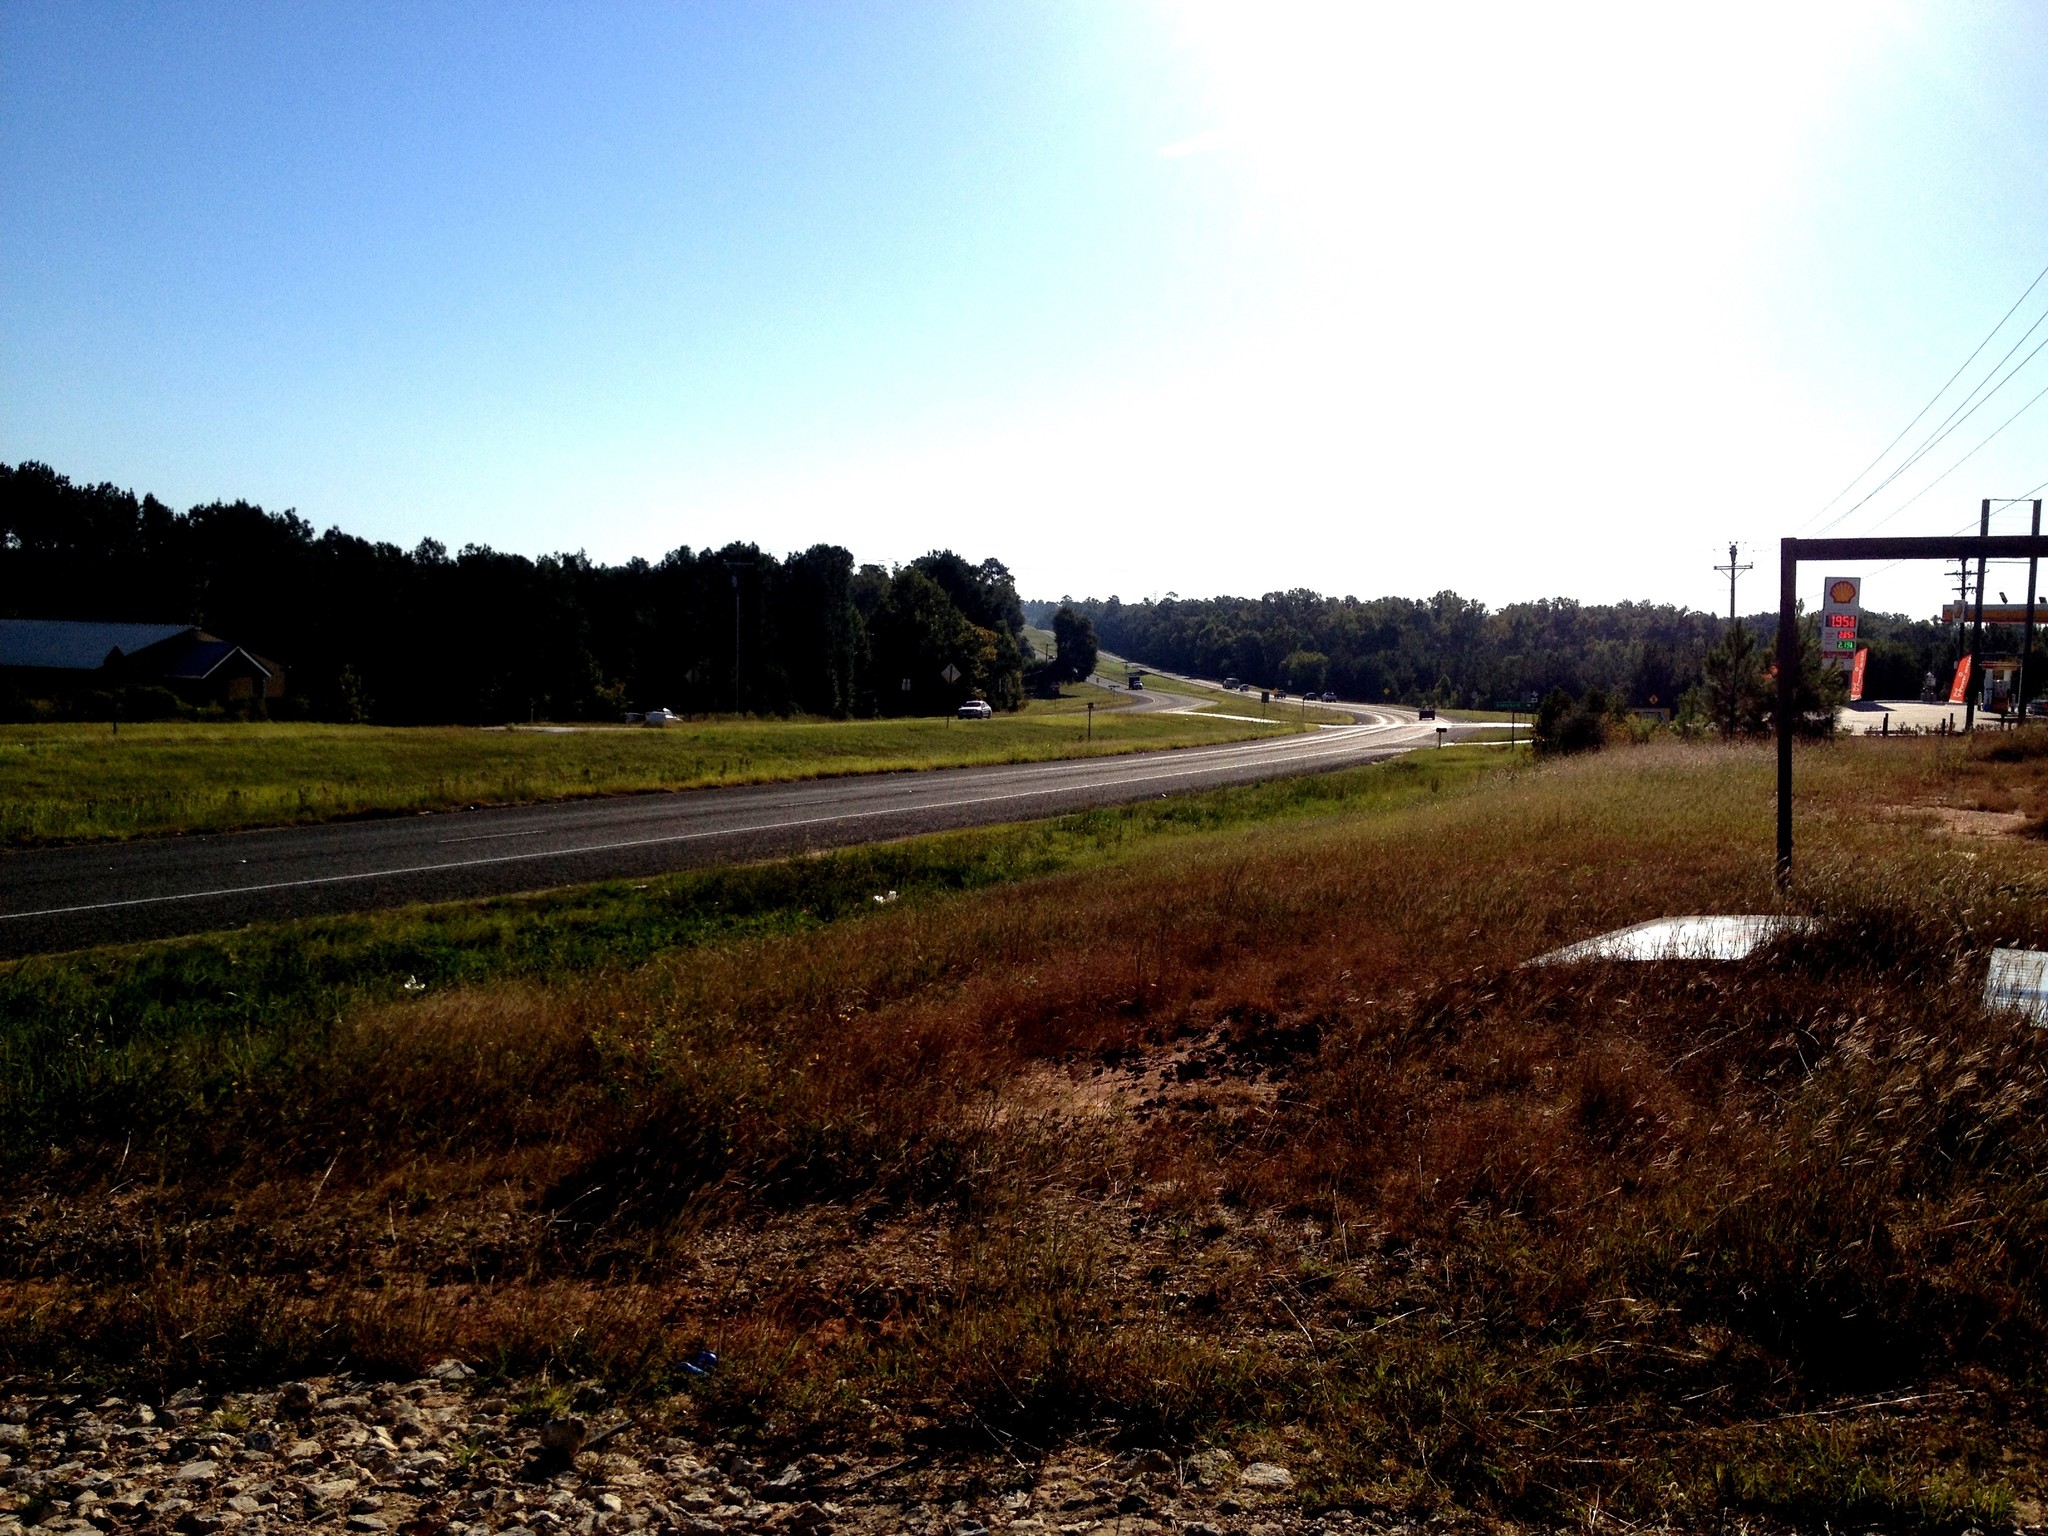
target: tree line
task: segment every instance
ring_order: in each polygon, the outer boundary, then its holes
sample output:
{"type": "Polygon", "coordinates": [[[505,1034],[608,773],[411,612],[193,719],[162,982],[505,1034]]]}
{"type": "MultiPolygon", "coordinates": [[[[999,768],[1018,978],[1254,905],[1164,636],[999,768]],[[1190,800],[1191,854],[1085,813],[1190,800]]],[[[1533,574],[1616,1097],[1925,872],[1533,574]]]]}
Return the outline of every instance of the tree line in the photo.
{"type": "MultiPolygon", "coordinates": [[[[1583,604],[1564,598],[1489,607],[1445,590],[1430,599],[1333,597],[1300,588],[1257,597],[1067,600],[1078,614],[1091,621],[1104,649],[1136,662],[1205,677],[1234,677],[1256,686],[1335,691],[1343,699],[1484,708],[1498,701],[1540,699],[1559,691],[1579,699],[1594,689],[1620,707],[1676,709],[1703,680],[1708,653],[1723,642],[1728,620],[1702,611],[1653,603],[1583,604]]],[[[1945,686],[1958,651],[1954,629],[1904,616],[1869,613],[1864,617],[1868,697],[1916,697],[1929,671],[1945,686]]],[[[1778,623],[1775,612],[1749,616],[1742,625],[1769,652],[1778,623]]],[[[1987,648],[2018,642],[2014,634],[1987,632],[1987,648]]],[[[1055,605],[1033,603],[1026,611],[1041,624],[1055,605]]]]}
{"type": "MultiPolygon", "coordinates": [[[[1681,709],[1687,701],[1753,728],[1776,615],[1752,615],[1743,624],[1760,654],[1709,659],[1729,627],[1720,616],[1670,605],[1545,600],[1491,608],[1447,591],[1428,599],[1332,597],[1304,589],[1247,597],[1023,604],[1004,564],[939,550],[890,571],[830,544],[778,557],[746,542],[606,566],[574,553],[531,558],[474,544],[452,553],[430,538],[408,551],[238,500],[182,511],[109,484],[78,485],[42,463],[0,465],[0,616],[196,623],[286,666],[290,712],[316,718],[411,723],[610,718],[631,709],[851,716],[942,713],[975,696],[1002,710],[1092,669],[1096,645],[1146,665],[1297,691],[1330,689],[1349,699],[1471,706],[1598,690],[1611,707],[1681,709]],[[1056,633],[1055,655],[1034,658],[1024,634],[1027,619],[1056,633]]],[[[1957,632],[1929,621],[1866,613],[1868,695],[1913,697],[1929,672],[1945,685],[1957,654],[1957,632]]],[[[2017,632],[1990,631],[1987,650],[2016,648],[2017,632]]]]}
{"type": "MultiPolygon", "coordinates": [[[[408,550],[235,500],[177,510],[111,484],[79,485],[40,462],[0,467],[0,617],[193,623],[285,666],[289,693],[282,712],[322,719],[400,723],[492,723],[525,718],[606,719],[634,709],[858,716],[942,713],[975,696],[1002,710],[1020,708],[1028,686],[1024,610],[1004,564],[939,550],[893,570],[857,562],[847,549],[825,544],[780,557],[747,542],[607,565],[567,552],[534,559],[473,544],[453,553],[431,538],[408,550]]],[[[1031,662],[1034,681],[1053,664],[1031,662]]]]}

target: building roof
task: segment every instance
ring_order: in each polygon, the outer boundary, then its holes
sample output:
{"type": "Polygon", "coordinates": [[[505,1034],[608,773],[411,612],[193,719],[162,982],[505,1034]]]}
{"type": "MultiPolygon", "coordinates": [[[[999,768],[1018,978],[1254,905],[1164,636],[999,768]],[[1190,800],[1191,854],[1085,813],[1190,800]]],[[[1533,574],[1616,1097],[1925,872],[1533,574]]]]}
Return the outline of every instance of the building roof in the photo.
{"type": "Polygon", "coordinates": [[[239,655],[266,678],[270,675],[270,668],[251,654],[232,642],[195,635],[193,643],[180,651],[162,669],[161,675],[171,679],[197,681],[208,677],[232,658],[239,655]]]}
{"type": "Polygon", "coordinates": [[[194,625],[22,619],[0,619],[0,667],[76,670],[98,670],[111,652],[117,648],[126,656],[180,637],[199,634],[194,625]]]}

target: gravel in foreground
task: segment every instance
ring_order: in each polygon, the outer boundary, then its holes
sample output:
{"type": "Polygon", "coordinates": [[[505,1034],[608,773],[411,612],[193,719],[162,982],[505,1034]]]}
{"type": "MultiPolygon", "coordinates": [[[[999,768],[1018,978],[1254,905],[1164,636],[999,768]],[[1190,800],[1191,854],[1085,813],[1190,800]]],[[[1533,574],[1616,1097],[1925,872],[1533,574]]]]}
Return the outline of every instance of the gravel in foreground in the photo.
{"type": "Polygon", "coordinates": [[[1299,1509],[1291,1471],[1268,1462],[1241,1466],[1222,1450],[1177,1460],[1157,1451],[1136,1457],[1086,1451],[1036,1464],[966,1470],[918,1457],[859,1458],[808,1456],[784,1466],[760,1466],[732,1443],[697,1443],[616,1414],[545,1419],[474,1385],[462,1364],[446,1361],[424,1379],[402,1384],[318,1377],[273,1391],[219,1396],[189,1388],[155,1404],[17,1383],[0,1394],[0,1536],[89,1536],[122,1531],[259,1536],[281,1530],[405,1536],[594,1536],[600,1532],[912,1532],[967,1536],[988,1532],[1243,1532],[1250,1536],[1404,1528],[1347,1512],[1308,1517],[1299,1509]]]}

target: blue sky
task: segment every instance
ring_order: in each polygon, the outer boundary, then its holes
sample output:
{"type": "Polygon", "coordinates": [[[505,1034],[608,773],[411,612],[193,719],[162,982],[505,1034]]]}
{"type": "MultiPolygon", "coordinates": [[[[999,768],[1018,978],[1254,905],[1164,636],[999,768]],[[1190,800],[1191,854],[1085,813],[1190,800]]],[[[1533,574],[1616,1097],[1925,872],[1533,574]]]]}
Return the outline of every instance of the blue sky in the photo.
{"type": "MultiPolygon", "coordinates": [[[[1030,594],[1321,590],[1717,601],[1717,548],[1819,526],[1816,513],[1913,415],[2048,261],[2048,12],[2022,4],[1473,8],[1115,4],[111,7],[0,7],[0,453],[190,502],[239,495],[372,536],[623,557],[747,537],[781,550],[827,538],[886,562],[941,544],[1008,559],[1030,594]]],[[[1898,505],[2048,383],[2045,353],[1924,461],[1834,531],[1946,531],[2048,477],[2048,400],[1904,511],[1898,505]]],[[[1879,576],[1866,600],[1919,611],[1938,599],[1937,571],[1879,576]]],[[[1981,364],[2048,308],[2044,284],[1981,364]]]]}

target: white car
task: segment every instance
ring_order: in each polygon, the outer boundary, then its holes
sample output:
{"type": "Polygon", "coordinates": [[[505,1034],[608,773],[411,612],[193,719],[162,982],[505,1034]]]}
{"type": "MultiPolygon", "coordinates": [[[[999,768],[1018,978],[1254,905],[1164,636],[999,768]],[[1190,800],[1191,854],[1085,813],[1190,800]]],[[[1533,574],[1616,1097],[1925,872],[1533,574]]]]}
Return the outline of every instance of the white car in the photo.
{"type": "Polygon", "coordinates": [[[993,709],[985,700],[971,699],[962,704],[957,711],[958,717],[964,719],[991,719],[993,714],[993,709]]]}
{"type": "Polygon", "coordinates": [[[648,727],[662,728],[679,721],[680,717],[673,712],[664,708],[656,708],[646,712],[642,723],[648,727]]]}

